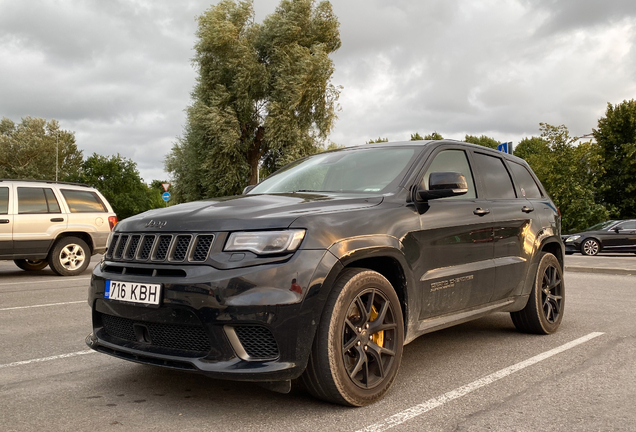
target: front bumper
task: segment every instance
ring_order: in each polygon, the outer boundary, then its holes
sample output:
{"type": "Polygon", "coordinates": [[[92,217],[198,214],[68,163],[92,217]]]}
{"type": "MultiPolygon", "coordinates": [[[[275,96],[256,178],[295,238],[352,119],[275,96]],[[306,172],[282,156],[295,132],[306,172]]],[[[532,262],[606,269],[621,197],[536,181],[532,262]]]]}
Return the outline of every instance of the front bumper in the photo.
{"type": "Polygon", "coordinates": [[[89,291],[89,303],[92,308],[93,331],[86,339],[87,345],[97,351],[132,361],[197,372],[223,379],[254,381],[278,381],[297,378],[305,369],[316,329],[333,275],[339,271],[341,264],[331,253],[323,250],[300,250],[287,262],[235,269],[221,270],[204,265],[178,267],[183,276],[147,276],[172,274],[167,270],[175,270],[175,265],[136,264],[132,267],[107,261],[95,267],[89,291]],[[162,284],[162,299],[159,306],[149,306],[104,299],[105,280],[162,284]]]}

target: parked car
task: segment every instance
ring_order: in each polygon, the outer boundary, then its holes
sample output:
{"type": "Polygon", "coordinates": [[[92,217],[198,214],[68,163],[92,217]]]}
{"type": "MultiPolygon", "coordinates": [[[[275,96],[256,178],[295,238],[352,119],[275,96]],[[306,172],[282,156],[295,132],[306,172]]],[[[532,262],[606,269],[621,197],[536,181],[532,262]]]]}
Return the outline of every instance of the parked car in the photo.
{"type": "Polygon", "coordinates": [[[576,252],[580,252],[584,255],[596,255],[601,252],[622,253],[632,252],[636,254],[636,219],[631,219],[627,220],[612,220],[603,222],[590,227],[579,233],[562,236],[565,246],[565,254],[572,254],[576,252]]]}
{"type": "Polygon", "coordinates": [[[388,391],[398,372],[404,345],[420,335],[496,312],[510,312],[515,326],[522,332],[549,334],[556,331],[564,315],[563,249],[559,212],[527,164],[521,159],[480,146],[445,140],[373,144],[313,155],[286,166],[240,196],[193,202],[151,211],[123,220],[114,228],[104,260],[94,269],[87,301],[92,308],[93,332],[86,337],[87,345],[97,351],[130,361],[196,372],[223,379],[254,381],[280,392],[289,392],[291,380],[300,377],[311,394],[319,398],[344,405],[363,406],[378,400],[388,391]]]}
{"type": "Polygon", "coordinates": [[[111,230],[117,222],[117,218],[109,203],[96,189],[76,183],[30,181],[27,180],[0,180],[0,260],[13,260],[18,267],[26,271],[43,270],[48,264],[52,271],[61,276],[72,276],[82,273],[89,265],[91,255],[105,252],[107,240],[111,230]]]}

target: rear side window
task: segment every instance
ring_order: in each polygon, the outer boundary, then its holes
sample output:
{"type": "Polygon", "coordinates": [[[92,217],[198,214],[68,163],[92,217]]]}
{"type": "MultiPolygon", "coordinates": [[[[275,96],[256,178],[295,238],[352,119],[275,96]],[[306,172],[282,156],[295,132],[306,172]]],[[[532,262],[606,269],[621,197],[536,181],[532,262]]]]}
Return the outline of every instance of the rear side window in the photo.
{"type": "Polygon", "coordinates": [[[516,181],[517,187],[517,197],[534,198],[541,198],[542,196],[539,188],[534,179],[525,167],[514,162],[510,162],[509,165],[516,181]]]}
{"type": "Polygon", "coordinates": [[[466,179],[468,187],[468,191],[466,194],[453,197],[443,198],[444,199],[475,199],[476,197],[475,188],[472,173],[465,152],[461,150],[444,150],[437,154],[425,174],[422,182],[422,186],[424,189],[428,189],[430,174],[436,172],[458,172],[464,175],[466,179]]]}
{"type": "Polygon", "coordinates": [[[636,230],[636,221],[627,221],[616,226],[615,228],[620,227],[621,229],[628,230],[636,230]]]}
{"type": "Polygon", "coordinates": [[[69,207],[70,213],[107,212],[107,209],[95,192],[89,191],[62,189],[61,191],[69,207]]]}
{"type": "Polygon", "coordinates": [[[18,187],[18,214],[60,213],[60,207],[51,188],[38,188],[18,187]]]}
{"type": "Polygon", "coordinates": [[[1,188],[0,189],[0,214],[8,214],[8,208],[9,190],[7,187],[3,187],[1,188]]]}
{"type": "Polygon", "coordinates": [[[480,153],[475,153],[475,159],[478,171],[483,181],[486,192],[486,198],[495,199],[507,199],[516,198],[516,196],[510,176],[501,158],[480,153]]]}

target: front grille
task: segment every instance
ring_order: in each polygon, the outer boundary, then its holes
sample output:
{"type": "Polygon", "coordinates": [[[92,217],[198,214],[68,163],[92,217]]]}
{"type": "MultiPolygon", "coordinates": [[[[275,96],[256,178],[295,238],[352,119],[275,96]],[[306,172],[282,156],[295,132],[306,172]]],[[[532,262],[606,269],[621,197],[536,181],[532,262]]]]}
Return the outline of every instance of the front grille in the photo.
{"type": "Polygon", "coordinates": [[[246,353],[254,360],[272,360],[279,357],[279,351],[275,340],[271,332],[265,327],[251,325],[253,326],[235,326],[234,329],[238,338],[246,353]]]}
{"type": "Polygon", "coordinates": [[[121,235],[119,239],[119,242],[115,251],[113,258],[117,259],[121,258],[124,250],[128,242],[129,236],[130,235],[121,235]]]}
{"type": "Polygon", "coordinates": [[[211,345],[209,338],[203,327],[204,326],[188,326],[173,324],[169,324],[140,321],[130,319],[106,314],[100,314],[104,330],[108,335],[131,342],[140,342],[135,332],[135,325],[142,326],[147,328],[150,340],[148,346],[188,351],[197,355],[204,355],[210,351],[211,345]]]}
{"type": "Polygon", "coordinates": [[[116,246],[119,239],[119,235],[113,235],[112,239],[107,252],[106,255],[106,256],[110,258],[113,254],[116,246]]]}
{"type": "Polygon", "coordinates": [[[206,260],[208,256],[209,251],[213,241],[214,237],[213,235],[201,235],[197,237],[196,242],[195,248],[190,261],[197,262],[202,262],[206,260]]]}
{"type": "Polygon", "coordinates": [[[174,249],[172,256],[172,261],[184,261],[186,257],[189,245],[192,238],[190,235],[178,235],[176,238],[174,249]]]}
{"type": "Polygon", "coordinates": [[[154,234],[132,233],[115,233],[105,257],[109,260],[127,262],[147,262],[158,263],[162,262],[177,263],[202,263],[207,260],[215,238],[214,234],[202,234],[198,235],[178,233],[154,234]]]}
{"type": "Polygon", "coordinates": [[[159,237],[158,243],[153,260],[158,261],[162,261],[166,259],[169,249],[170,244],[172,240],[172,236],[168,235],[163,235],[159,237]]]}
{"type": "Polygon", "coordinates": [[[146,260],[149,258],[152,251],[152,247],[154,246],[155,239],[155,235],[146,235],[144,238],[139,255],[139,259],[142,260],[146,260]]]}
{"type": "Polygon", "coordinates": [[[130,244],[127,249],[124,256],[125,259],[129,260],[134,258],[136,254],[137,250],[141,237],[141,235],[133,235],[130,240],[130,244]]]}

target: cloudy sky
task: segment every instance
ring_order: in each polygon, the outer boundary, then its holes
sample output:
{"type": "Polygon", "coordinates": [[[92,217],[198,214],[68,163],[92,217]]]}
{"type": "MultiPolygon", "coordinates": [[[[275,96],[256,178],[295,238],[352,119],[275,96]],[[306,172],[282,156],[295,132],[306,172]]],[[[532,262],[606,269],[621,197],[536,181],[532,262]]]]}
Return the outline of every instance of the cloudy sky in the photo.
{"type": "MultiPolygon", "coordinates": [[[[339,117],[330,139],[340,145],[357,145],[380,136],[396,141],[409,139],[410,134],[437,132],[448,138],[462,139],[466,134],[491,136],[499,140],[517,142],[524,137],[538,134],[539,123],[565,124],[574,136],[590,133],[608,104],[636,98],[636,0],[332,0],[333,7],[341,23],[342,48],[333,56],[336,70],[332,83],[342,86],[339,117]]],[[[0,115],[18,121],[25,116],[59,119],[62,128],[75,131],[78,145],[87,157],[94,152],[106,155],[119,153],[136,161],[145,181],[167,178],[162,162],[182,130],[196,75],[192,63],[196,17],[216,1],[117,0],[0,0],[0,115]]],[[[273,11],[279,0],[254,0],[257,22],[273,11]]]]}

